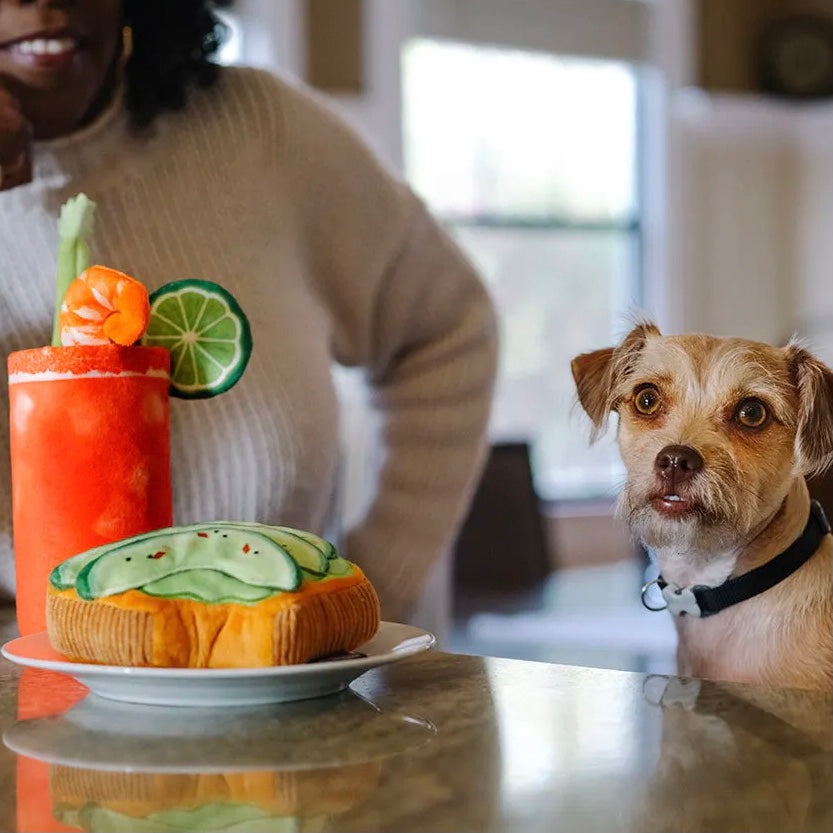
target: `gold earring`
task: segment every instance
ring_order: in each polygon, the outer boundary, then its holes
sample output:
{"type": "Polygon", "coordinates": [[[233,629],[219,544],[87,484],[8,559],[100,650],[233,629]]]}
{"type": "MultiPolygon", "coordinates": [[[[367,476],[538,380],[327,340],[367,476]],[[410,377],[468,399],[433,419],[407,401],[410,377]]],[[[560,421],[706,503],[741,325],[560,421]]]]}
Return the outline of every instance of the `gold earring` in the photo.
{"type": "Polygon", "coordinates": [[[132,28],[128,25],[122,26],[122,61],[126,63],[129,60],[133,53],[133,35],[132,28]]]}

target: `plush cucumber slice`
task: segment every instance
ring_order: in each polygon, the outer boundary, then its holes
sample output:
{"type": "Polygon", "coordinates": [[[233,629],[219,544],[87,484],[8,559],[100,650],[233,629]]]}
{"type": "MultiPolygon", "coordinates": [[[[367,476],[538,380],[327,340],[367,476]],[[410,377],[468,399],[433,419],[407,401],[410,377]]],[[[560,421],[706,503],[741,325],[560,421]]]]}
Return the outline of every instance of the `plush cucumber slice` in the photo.
{"type": "Polygon", "coordinates": [[[248,585],[291,591],[298,588],[302,579],[298,565],[279,545],[256,530],[212,525],[198,525],[179,529],[116,545],[82,568],[76,579],[76,590],[81,598],[90,600],[138,588],[179,572],[198,569],[218,570],[248,585]]]}
{"type": "Polygon", "coordinates": [[[196,279],[182,279],[165,284],[150,295],[150,321],[142,341],[145,345],[166,347],[171,353],[171,395],[191,399],[212,397],[230,389],[242,376],[252,351],[252,335],[248,319],[235,299],[227,290],[213,282],[196,279]]]}
{"type": "Polygon", "coordinates": [[[209,569],[195,569],[175,573],[141,586],[139,589],[146,594],[166,598],[187,598],[206,603],[226,603],[253,604],[276,594],[275,588],[247,584],[217,570],[209,569]]]}

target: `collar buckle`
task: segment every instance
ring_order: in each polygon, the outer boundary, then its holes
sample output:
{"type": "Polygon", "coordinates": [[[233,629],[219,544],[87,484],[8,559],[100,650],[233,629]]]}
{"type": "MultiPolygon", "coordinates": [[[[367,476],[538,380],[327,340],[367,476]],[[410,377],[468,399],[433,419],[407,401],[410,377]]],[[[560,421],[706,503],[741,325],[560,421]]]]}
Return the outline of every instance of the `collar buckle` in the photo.
{"type": "Polygon", "coordinates": [[[667,608],[672,615],[679,616],[688,615],[699,618],[702,614],[698,601],[691,587],[685,587],[681,588],[667,585],[661,589],[662,595],[666,602],[667,608]]]}

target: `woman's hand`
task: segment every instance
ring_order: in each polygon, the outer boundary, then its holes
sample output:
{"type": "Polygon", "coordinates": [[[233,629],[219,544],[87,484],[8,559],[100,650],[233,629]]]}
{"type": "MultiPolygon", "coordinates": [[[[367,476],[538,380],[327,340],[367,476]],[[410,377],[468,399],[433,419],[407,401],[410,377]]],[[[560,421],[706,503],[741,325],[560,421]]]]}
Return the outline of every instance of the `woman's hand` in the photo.
{"type": "Polygon", "coordinates": [[[27,183],[31,180],[31,152],[32,132],[31,127],[23,115],[15,98],[0,84],[0,191],[5,190],[27,183]]]}

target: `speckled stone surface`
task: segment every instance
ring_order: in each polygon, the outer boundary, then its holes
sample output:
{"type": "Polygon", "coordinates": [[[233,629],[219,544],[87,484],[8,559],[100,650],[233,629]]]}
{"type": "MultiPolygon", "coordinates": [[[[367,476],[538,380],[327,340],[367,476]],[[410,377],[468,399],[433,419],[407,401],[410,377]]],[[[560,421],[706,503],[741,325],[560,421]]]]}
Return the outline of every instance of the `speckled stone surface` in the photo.
{"type": "MultiPolygon", "coordinates": [[[[720,831],[830,831],[833,827],[831,780],[831,697],[601,670],[431,652],[363,675],[348,692],[322,699],[255,709],[201,710],[125,706],[87,697],[62,675],[26,671],[0,659],[0,830],[70,830],[409,831],[635,831],[720,831]]],[[[11,611],[0,611],[0,640],[14,636],[11,611]]]]}

